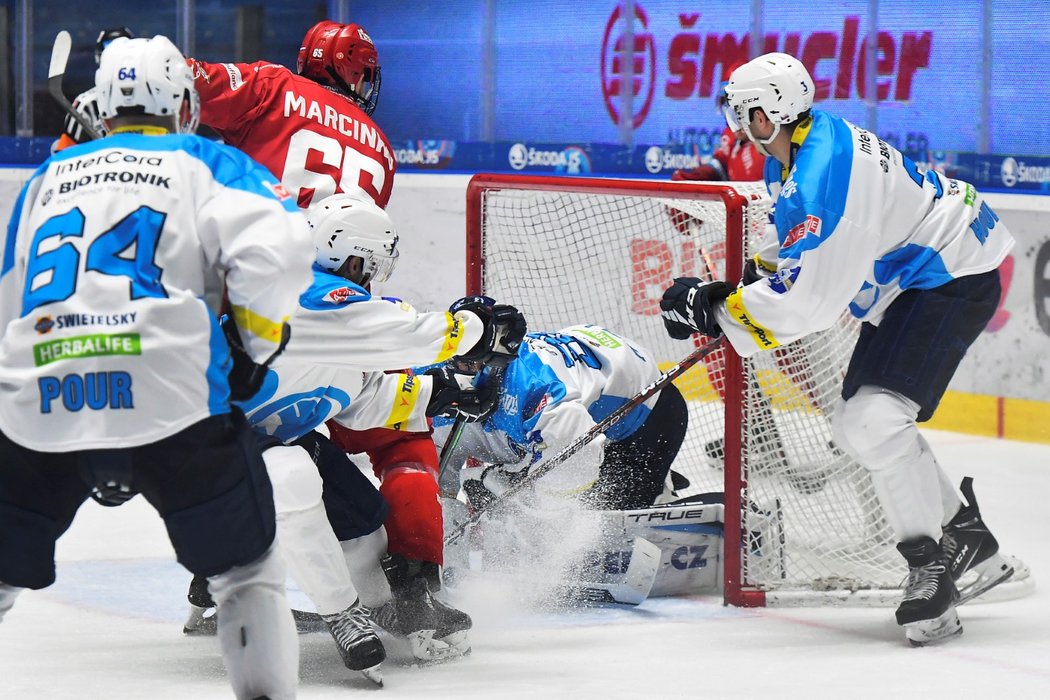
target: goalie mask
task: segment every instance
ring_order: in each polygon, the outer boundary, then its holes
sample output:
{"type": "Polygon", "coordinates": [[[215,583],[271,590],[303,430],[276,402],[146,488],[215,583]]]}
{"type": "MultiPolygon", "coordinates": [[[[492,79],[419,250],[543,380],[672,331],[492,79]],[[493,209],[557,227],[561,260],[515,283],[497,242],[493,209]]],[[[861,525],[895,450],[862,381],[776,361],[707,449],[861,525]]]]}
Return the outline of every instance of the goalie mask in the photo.
{"type": "Polygon", "coordinates": [[[316,263],[324,269],[341,274],[345,265],[350,258],[357,257],[362,259],[361,279],[350,280],[362,286],[387,280],[395,268],[399,255],[397,248],[398,236],[393,223],[387,213],[373,203],[347,194],[336,194],[321,200],[309,210],[307,217],[311,225],[316,252],[316,263]]]}
{"type": "Polygon", "coordinates": [[[769,155],[764,147],[773,141],[779,133],[781,125],[792,123],[812,108],[815,89],[813,80],[801,61],[785,53],[769,53],[752,60],[734,71],[726,88],[727,106],[725,113],[728,125],[735,131],[743,130],[763,155],[769,155]],[[758,139],[751,132],[751,115],[754,109],[762,109],[775,128],[768,139],[758,139]]]}
{"type": "Polygon", "coordinates": [[[305,36],[297,58],[297,73],[323,85],[330,86],[344,93],[368,115],[373,114],[378,102],[381,80],[377,52],[373,42],[363,28],[355,24],[341,24],[329,21],[322,21],[310,28],[305,36]]]}
{"type": "Polygon", "coordinates": [[[120,116],[144,115],[173,117],[177,131],[184,134],[195,132],[199,121],[200,104],[192,73],[183,56],[167,37],[158,35],[150,39],[129,39],[121,37],[110,42],[103,52],[95,78],[99,115],[104,121],[120,116]]]}

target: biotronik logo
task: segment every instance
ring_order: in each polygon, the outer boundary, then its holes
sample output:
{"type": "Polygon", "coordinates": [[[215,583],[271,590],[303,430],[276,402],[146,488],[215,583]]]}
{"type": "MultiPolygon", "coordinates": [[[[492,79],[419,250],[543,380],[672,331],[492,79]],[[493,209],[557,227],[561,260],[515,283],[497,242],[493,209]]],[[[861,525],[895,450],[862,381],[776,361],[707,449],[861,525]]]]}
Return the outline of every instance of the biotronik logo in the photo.
{"type": "Polygon", "coordinates": [[[633,128],[639,127],[645,120],[651,107],[655,90],[655,50],[652,36],[648,31],[648,19],[643,9],[635,3],[633,18],[625,18],[623,5],[618,5],[608,20],[603,39],[601,54],[601,75],[603,96],[608,112],[614,123],[619,124],[621,119],[619,98],[623,89],[623,80],[629,76],[633,110],[632,119],[633,128]],[[630,56],[629,66],[624,64],[624,53],[630,56]],[[628,40],[632,43],[630,51],[624,51],[628,40]]]}
{"type": "MultiPolygon", "coordinates": [[[[664,17],[651,19],[636,0],[631,21],[619,3],[606,24],[601,51],[601,87],[607,110],[614,124],[621,123],[623,81],[629,76],[633,127],[638,128],[646,120],[658,90],[665,99],[680,102],[692,100],[711,105],[728,68],[745,62],[751,57],[750,36],[746,25],[734,32],[720,31],[714,27],[726,26],[723,16],[710,21],[697,11],[676,12],[677,32],[655,29],[656,35],[649,28],[668,27],[664,17]]],[[[783,52],[800,57],[814,79],[814,100],[867,100],[867,30],[861,26],[860,16],[846,16],[838,28],[789,28],[764,34],[760,53],[783,52]]],[[[930,68],[934,32],[923,30],[894,31],[879,31],[877,41],[880,57],[875,66],[877,99],[881,102],[911,102],[913,89],[922,69],[930,68]]]]}

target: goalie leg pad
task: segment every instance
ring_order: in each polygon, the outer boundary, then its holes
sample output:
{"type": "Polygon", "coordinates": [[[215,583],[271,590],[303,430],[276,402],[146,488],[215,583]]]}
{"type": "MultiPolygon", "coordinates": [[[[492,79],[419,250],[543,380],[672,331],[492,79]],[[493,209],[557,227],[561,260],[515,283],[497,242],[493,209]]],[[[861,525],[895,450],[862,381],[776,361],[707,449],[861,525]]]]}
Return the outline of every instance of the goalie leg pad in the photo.
{"type": "Polygon", "coordinates": [[[569,582],[565,585],[564,595],[570,599],[594,602],[612,602],[639,606],[649,596],[654,584],[661,561],[661,551],[658,546],[640,537],[634,537],[621,548],[615,548],[592,555],[575,573],[578,580],[569,582]]]}

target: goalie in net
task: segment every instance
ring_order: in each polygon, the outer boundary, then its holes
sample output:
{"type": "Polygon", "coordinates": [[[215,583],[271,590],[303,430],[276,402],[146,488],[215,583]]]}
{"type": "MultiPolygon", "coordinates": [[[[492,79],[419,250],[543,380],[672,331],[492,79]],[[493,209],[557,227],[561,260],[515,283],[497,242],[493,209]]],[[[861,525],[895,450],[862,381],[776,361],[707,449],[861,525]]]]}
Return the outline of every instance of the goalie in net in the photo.
{"type": "Polygon", "coordinates": [[[723,334],[745,358],[830,326],[847,306],[863,325],[833,418],[836,443],[868,469],[879,501],[910,569],[896,617],[912,644],[921,645],[953,638],[963,630],[954,606],[1009,578],[1013,572],[981,517],[969,480],[963,482],[964,506],[915,425],[930,418],[964,354],[996,310],[1001,292],[998,269],[1014,242],[1004,225],[970,184],[918,169],[916,164],[871,133],[824,112],[812,110],[814,82],[799,60],[776,53],[759,57],[733,72],[727,89],[729,126],[741,130],[767,156],[765,178],[775,203],[773,250],[764,256],[774,272],[738,289],[725,283],[693,277],[676,279],[660,301],[665,325],[671,337],[685,339],[696,330],[715,338],[723,334]],[[971,568],[981,576],[961,598],[955,582],[971,568]]]}
{"type": "MultiPolygon", "coordinates": [[[[485,510],[472,537],[450,538],[446,556],[446,576],[459,577],[468,566],[468,542],[479,543],[484,569],[513,576],[529,598],[638,604],[648,596],[698,592],[717,587],[722,513],[719,494],[682,502],[677,495],[689,482],[670,470],[686,435],[690,414],[677,386],[669,383],[547,473],[531,473],[661,376],[653,355],[635,341],[596,325],[575,325],[556,332],[530,333],[514,358],[499,371],[483,368],[472,380],[487,408],[466,425],[447,462],[454,466],[442,476],[447,529],[454,531],[471,509],[485,510]],[[507,491],[527,481],[529,485],[511,496],[507,491]],[[462,485],[464,501],[454,499],[462,485]]],[[[435,372],[453,383],[456,371],[475,371],[458,363],[435,372]]],[[[434,423],[437,442],[449,441],[448,423],[434,423]]]]}

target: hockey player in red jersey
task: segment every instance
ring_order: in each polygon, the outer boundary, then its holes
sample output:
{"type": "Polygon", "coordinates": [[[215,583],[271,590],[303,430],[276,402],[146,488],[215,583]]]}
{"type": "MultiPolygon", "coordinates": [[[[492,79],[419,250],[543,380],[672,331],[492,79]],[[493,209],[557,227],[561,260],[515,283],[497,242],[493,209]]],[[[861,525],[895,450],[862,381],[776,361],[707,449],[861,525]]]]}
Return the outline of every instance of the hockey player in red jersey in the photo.
{"type": "Polygon", "coordinates": [[[308,31],[299,50],[296,72],[276,63],[209,63],[191,59],[196,85],[202,99],[201,122],[215,130],[226,142],[256,157],[277,176],[303,209],[334,193],[362,191],[383,208],[389,201],[396,164],[390,143],[371,118],[379,97],[380,75],[377,52],[368,34],[359,25],[321,21],[308,31]]]}
{"type": "MultiPolygon", "coordinates": [[[[269,61],[244,64],[190,61],[201,98],[201,122],[215,130],[225,141],[248,152],[269,168],[303,209],[335,193],[361,194],[385,209],[389,199],[397,166],[390,143],[371,117],[378,101],[382,77],[377,52],[367,32],[360,25],[321,21],[306,31],[294,71],[269,61]]],[[[364,606],[389,610],[392,593],[399,603],[407,596],[424,597],[441,584],[437,571],[443,563],[443,524],[436,479],[438,459],[430,434],[379,429],[356,431],[332,424],[333,440],[346,452],[368,454],[391,512],[377,536],[362,537],[349,567],[364,606]],[[380,558],[389,582],[370,574],[368,563],[380,558]]],[[[428,661],[438,654],[468,651],[469,642],[461,638],[454,649],[439,645],[429,650],[428,661]]]]}

